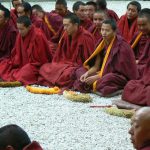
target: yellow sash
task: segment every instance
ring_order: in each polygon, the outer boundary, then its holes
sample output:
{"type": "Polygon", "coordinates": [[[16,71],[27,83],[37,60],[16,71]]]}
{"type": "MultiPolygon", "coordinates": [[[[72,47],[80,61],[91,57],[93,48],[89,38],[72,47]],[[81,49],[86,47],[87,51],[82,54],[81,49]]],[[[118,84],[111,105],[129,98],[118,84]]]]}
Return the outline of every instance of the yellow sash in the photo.
{"type": "Polygon", "coordinates": [[[52,27],[48,20],[47,16],[45,14],[44,19],[44,20],[48,27],[51,32],[55,35],[56,33],[54,29],[52,27]]]}
{"type": "MultiPolygon", "coordinates": [[[[98,74],[101,78],[103,75],[104,69],[106,64],[111,50],[115,39],[116,37],[115,35],[113,39],[111,42],[108,47],[104,58],[100,72],[98,74]]],[[[96,88],[97,80],[93,83],[93,91],[96,92],[96,88]]]]}
{"type": "Polygon", "coordinates": [[[142,35],[142,32],[140,32],[131,46],[131,47],[133,50],[139,41],[142,35]]]}

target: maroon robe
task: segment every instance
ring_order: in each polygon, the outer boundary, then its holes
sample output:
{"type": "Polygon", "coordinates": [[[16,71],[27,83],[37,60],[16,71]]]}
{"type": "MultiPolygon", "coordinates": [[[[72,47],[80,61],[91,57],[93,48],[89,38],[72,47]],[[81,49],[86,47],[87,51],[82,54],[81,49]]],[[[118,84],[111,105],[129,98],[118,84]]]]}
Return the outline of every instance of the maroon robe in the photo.
{"type": "Polygon", "coordinates": [[[86,20],[81,20],[80,22],[80,26],[84,27],[84,29],[88,30],[93,24],[93,22],[89,19],[84,19],[86,20]]]}
{"type": "Polygon", "coordinates": [[[40,70],[41,77],[39,80],[39,84],[42,84],[50,86],[54,86],[56,85],[60,87],[64,87],[71,88],[74,81],[74,77],[73,76],[75,71],[77,67],[78,66],[82,65],[85,60],[90,56],[93,51],[95,43],[94,40],[93,36],[87,31],[81,27],[80,27],[77,32],[75,36],[74,36],[71,41],[71,37],[65,32],[64,33],[62,39],[61,39],[57,49],[54,57],[52,63],[48,63],[43,65],[40,70]]]}
{"type": "MultiPolygon", "coordinates": [[[[106,96],[124,88],[124,87],[128,81],[132,79],[136,79],[138,75],[138,72],[136,66],[134,55],[132,50],[128,44],[121,36],[117,35],[111,50],[107,61],[105,66],[102,78],[101,78],[97,80],[96,91],[101,93],[104,96],[106,96]]],[[[91,90],[92,87],[83,82],[80,81],[80,77],[87,71],[84,67],[80,68],[76,71],[76,75],[77,79],[74,83],[74,89],[79,91],[82,92],[91,92],[92,88],[91,90]]],[[[88,62],[91,67],[94,65],[96,56],[92,59],[88,62]]],[[[100,53],[101,58],[104,58],[105,50],[103,50],[102,53],[100,53]]]]}
{"type": "Polygon", "coordinates": [[[10,14],[11,22],[10,20],[11,24],[12,25],[16,28],[17,28],[17,13],[16,9],[11,9],[10,14]]]}
{"type": "Polygon", "coordinates": [[[102,38],[101,32],[101,29],[97,27],[93,24],[88,30],[91,34],[92,32],[93,37],[94,36],[96,44],[99,40],[100,39],[102,38]]]}
{"type": "Polygon", "coordinates": [[[4,26],[5,27],[0,28],[0,61],[6,58],[7,57],[9,57],[11,53],[11,51],[13,48],[15,44],[17,33],[17,29],[13,26],[11,24],[9,20],[4,26]]]}
{"type": "Polygon", "coordinates": [[[40,146],[38,142],[34,141],[33,142],[23,148],[23,150],[43,150],[41,146],[40,146]]]}
{"type": "Polygon", "coordinates": [[[128,19],[126,14],[122,16],[121,17],[117,23],[119,30],[120,31],[122,36],[126,39],[129,44],[132,39],[134,34],[137,32],[138,28],[136,27],[138,27],[137,24],[137,17],[132,23],[130,28],[129,24],[128,19]]]}
{"type": "Polygon", "coordinates": [[[118,15],[113,11],[114,10],[108,9],[106,7],[106,12],[109,18],[112,19],[113,19],[117,22],[119,19],[118,15]]]}
{"type": "Polygon", "coordinates": [[[48,42],[46,38],[41,31],[33,26],[31,26],[31,28],[28,34],[23,38],[22,37],[20,34],[18,34],[15,45],[14,49],[12,51],[11,57],[0,62],[0,77],[5,81],[19,81],[26,85],[31,84],[35,84],[37,81],[39,69],[41,65],[50,61],[51,61],[51,56],[49,47],[48,42]]]}

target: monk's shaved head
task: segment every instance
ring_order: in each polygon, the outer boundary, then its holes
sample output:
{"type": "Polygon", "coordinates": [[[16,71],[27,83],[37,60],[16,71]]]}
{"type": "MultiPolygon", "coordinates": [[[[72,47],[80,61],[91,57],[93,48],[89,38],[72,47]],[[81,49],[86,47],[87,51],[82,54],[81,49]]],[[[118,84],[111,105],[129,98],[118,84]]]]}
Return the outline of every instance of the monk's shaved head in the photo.
{"type": "Polygon", "coordinates": [[[139,12],[138,17],[141,18],[146,17],[150,22],[150,9],[149,8],[145,8],[143,9],[139,12]]]}

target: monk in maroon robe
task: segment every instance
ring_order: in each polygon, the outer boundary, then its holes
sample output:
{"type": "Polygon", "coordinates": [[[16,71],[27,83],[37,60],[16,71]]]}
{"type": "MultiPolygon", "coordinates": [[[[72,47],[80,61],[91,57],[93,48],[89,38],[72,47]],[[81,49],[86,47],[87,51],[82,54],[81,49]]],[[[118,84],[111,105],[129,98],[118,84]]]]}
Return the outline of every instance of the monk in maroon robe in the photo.
{"type": "Polygon", "coordinates": [[[121,16],[121,17],[118,22],[117,24],[122,36],[126,39],[129,44],[130,42],[133,37],[133,36],[137,31],[138,30],[137,21],[138,14],[141,9],[141,6],[139,2],[135,1],[131,1],[127,6],[127,11],[125,15],[121,16]]]}
{"type": "Polygon", "coordinates": [[[14,124],[10,124],[5,126],[4,126],[0,128],[0,149],[3,150],[43,150],[41,146],[40,146],[38,142],[34,141],[32,143],[29,137],[25,131],[20,127],[14,124]]]}
{"type": "Polygon", "coordinates": [[[6,58],[7,57],[9,57],[14,46],[17,34],[17,31],[14,26],[13,27],[10,21],[10,13],[8,9],[1,5],[0,6],[0,14],[1,18],[0,25],[0,61],[6,58]]]}
{"type": "Polygon", "coordinates": [[[136,111],[134,115],[131,120],[131,127],[129,131],[129,133],[131,136],[131,138],[130,138],[133,145],[136,150],[150,150],[150,124],[149,126],[150,122],[150,107],[143,107],[136,111]]]}
{"type": "Polygon", "coordinates": [[[98,10],[102,10],[106,12],[107,16],[111,19],[113,19],[117,22],[119,19],[118,15],[112,10],[107,8],[107,4],[106,0],[96,0],[97,5],[98,9],[98,10]]]}
{"type": "Polygon", "coordinates": [[[84,67],[80,68],[76,71],[76,75],[77,79],[74,83],[74,89],[81,92],[91,92],[93,88],[93,92],[98,94],[102,96],[112,96],[119,92],[123,89],[127,82],[132,79],[136,79],[138,75],[134,55],[132,50],[128,44],[121,36],[117,35],[116,34],[116,28],[117,30],[116,24],[114,20],[104,20],[102,24],[101,31],[101,32],[103,39],[98,46],[94,52],[84,63],[84,67]]]}
{"type": "Polygon", "coordinates": [[[31,84],[35,84],[37,81],[39,69],[41,65],[50,61],[51,61],[51,54],[47,39],[46,38],[43,34],[40,29],[35,28],[31,23],[30,19],[26,16],[23,16],[18,18],[17,22],[17,26],[20,33],[17,37],[15,46],[13,50],[12,51],[11,57],[2,61],[1,60],[0,66],[1,70],[0,71],[0,77],[5,81],[19,81],[23,83],[25,85],[31,84]]]}
{"type": "Polygon", "coordinates": [[[108,18],[105,12],[103,11],[96,11],[93,16],[93,24],[88,30],[91,34],[92,32],[92,34],[95,38],[96,44],[102,37],[101,32],[101,28],[102,22],[108,18]]]}
{"type": "MultiPolygon", "coordinates": [[[[138,62],[138,68],[140,75],[139,80],[133,80],[129,81],[127,85],[125,86],[122,97],[122,100],[116,101],[113,103],[115,104],[119,107],[124,108],[134,108],[140,106],[150,106],[150,84],[149,76],[150,72],[150,67],[149,69],[150,61],[150,31],[149,27],[150,23],[150,9],[146,8],[141,10],[138,16],[138,24],[139,28],[142,32],[143,35],[147,36],[147,38],[149,38],[146,42],[144,49],[143,47],[143,52],[138,62]]],[[[136,43],[140,37],[140,36],[138,37],[134,45],[136,45],[136,43]]]]}
{"type": "Polygon", "coordinates": [[[80,21],[80,26],[84,27],[87,31],[90,27],[91,27],[93,23],[92,22],[89,18],[86,17],[86,7],[85,9],[86,4],[85,3],[81,1],[78,1],[74,3],[73,6],[73,12],[79,17],[80,21]]]}
{"type": "Polygon", "coordinates": [[[79,19],[75,14],[71,14],[65,17],[64,16],[63,23],[65,32],[64,33],[60,41],[57,49],[52,61],[52,63],[48,63],[43,65],[40,70],[41,77],[39,80],[39,84],[42,84],[50,86],[56,86],[54,85],[64,88],[71,88],[74,81],[74,73],[77,67],[82,65],[85,60],[90,56],[93,51],[94,45],[95,45],[93,36],[87,31],[81,27],[79,25],[79,19]]]}

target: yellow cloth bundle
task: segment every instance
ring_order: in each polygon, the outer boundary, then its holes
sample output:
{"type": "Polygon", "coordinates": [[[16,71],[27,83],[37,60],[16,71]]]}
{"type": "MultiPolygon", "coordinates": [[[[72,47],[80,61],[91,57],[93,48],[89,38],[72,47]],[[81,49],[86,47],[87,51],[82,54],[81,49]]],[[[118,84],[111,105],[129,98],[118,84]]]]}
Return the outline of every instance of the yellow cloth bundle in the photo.
{"type": "Polygon", "coordinates": [[[8,81],[4,82],[0,82],[0,87],[17,87],[22,86],[22,83],[18,81],[10,82],[6,82],[8,81]]]}

